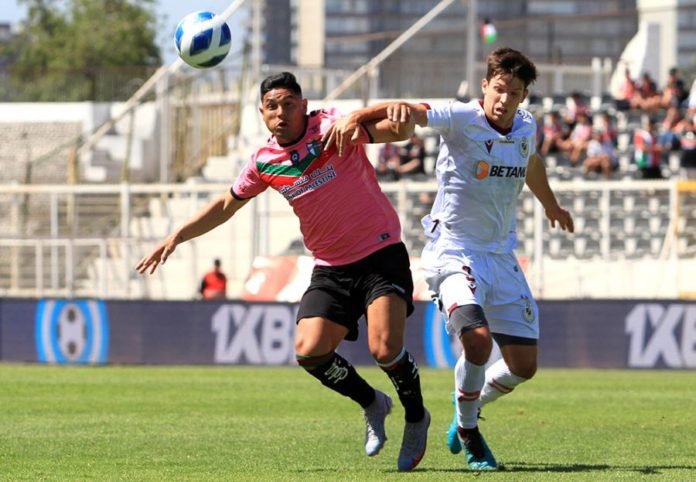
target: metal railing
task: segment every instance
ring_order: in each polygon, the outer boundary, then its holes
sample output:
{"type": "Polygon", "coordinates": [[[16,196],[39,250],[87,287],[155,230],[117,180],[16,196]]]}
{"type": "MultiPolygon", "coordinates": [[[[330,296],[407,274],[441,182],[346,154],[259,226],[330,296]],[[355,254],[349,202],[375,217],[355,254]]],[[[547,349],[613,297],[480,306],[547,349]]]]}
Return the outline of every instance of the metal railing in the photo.
{"type": "MultiPolygon", "coordinates": [[[[268,195],[259,197],[230,221],[236,223],[229,231],[217,229],[195,240],[201,249],[177,250],[180,261],[179,268],[167,267],[174,276],[140,277],[133,270],[134,264],[172,229],[202,207],[211,198],[230,187],[222,184],[171,184],[151,185],[125,184],[114,185],[62,186],[3,186],[0,204],[6,229],[0,237],[0,294],[4,296],[75,296],[108,298],[189,297],[202,269],[210,265],[211,253],[202,243],[215,241],[235,252],[235,273],[229,273],[232,297],[242,285],[255,257],[279,254],[300,234],[287,220],[294,221],[294,216],[282,198],[268,195]],[[113,198],[115,223],[105,224],[101,232],[92,229],[88,212],[59,210],[61,204],[97,194],[113,198]],[[41,235],[27,234],[17,222],[21,201],[28,197],[39,201],[30,217],[47,228],[41,235]],[[182,279],[191,285],[185,290],[175,291],[169,284],[182,283],[182,279]]],[[[578,231],[573,235],[549,229],[541,208],[528,191],[523,191],[518,214],[518,254],[528,262],[530,280],[538,295],[553,297],[566,282],[565,297],[601,296],[603,279],[596,274],[612,266],[616,286],[603,292],[608,296],[634,297],[647,295],[644,284],[661,284],[655,295],[667,296],[696,291],[690,278],[684,271],[691,269],[696,257],[696,190],[675,181],[599,181],[595,182],[557,182],[553,187],[562,203],[574,211],[578,231]],[[620,271],[638,265],[642,266],[639,278],[625,279],[620,271]]],[[[405,240],[412,254],[417,257],[425,241],[420,230],[420,218],[430,207],[420,196],[435,194],[435,182],[401,182],[383,183],[383,189],[392,200],[401,218],[405,240]]]]}

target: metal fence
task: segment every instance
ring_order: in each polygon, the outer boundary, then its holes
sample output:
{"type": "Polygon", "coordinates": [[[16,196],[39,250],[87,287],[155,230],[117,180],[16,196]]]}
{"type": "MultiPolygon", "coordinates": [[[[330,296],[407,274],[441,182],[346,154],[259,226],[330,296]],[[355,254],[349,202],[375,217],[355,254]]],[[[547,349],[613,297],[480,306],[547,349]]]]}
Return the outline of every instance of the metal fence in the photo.
{"type": "MultiPolygon", "coordinates": [[[[299,237],[291,210],[279,196],[262,195],[232,219],[230,229],[219,228],[191,242],[191,249],[178,249],[177,260],[169,263],[160,276],[142,277],[133,272],[134,264],[172,229],[228,186],[217,184],[174,184],[160,185],[122,184],[78,186],[3,186],[0,204],[5,229],[0,237],[0,294],[4,296],[68,296],[114,298],[191,298],[201,271],[210,264],[211,251],[205,243],[216,243],[214,248],[235,253],[229,263],[235,269],[229,275],[233,298],[240,289],[256,256],[277,255],[299,237]],[[28,198],[33,201],[29,217],[44,229],[28,235],[20,213],[28,198]],[[81,206],[95,206],[95,199],[100,199],[108,214],[81,206]]],[[[519,253],[536,294],[546,298],[619,297],[686,297],[696,293],[693,276],[696,258],[696,183],[673,181],[559,182],[552,185],[562,203],[574,212],[578,230],[574,236],[548,227],[539,203],[525,190],[521,198],[518,219],[519,253]]],[[[383,188],[396,207],[402,221],[404,238],[413,256],[417,256],[424,243],[418,220],[430,207],[421,194],[432,195],[436,187],[433,182],[406,182],[384,183],[383,188]]]]}

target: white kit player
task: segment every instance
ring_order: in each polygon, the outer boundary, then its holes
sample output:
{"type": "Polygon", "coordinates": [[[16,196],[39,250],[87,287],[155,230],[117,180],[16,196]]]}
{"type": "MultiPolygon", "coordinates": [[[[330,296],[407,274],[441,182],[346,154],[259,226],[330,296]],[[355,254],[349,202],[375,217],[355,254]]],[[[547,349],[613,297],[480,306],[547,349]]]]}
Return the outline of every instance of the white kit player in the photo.
{"type": "Polygon", "coordinates": [[[452,454],[464,450],[468,466],[475,470],[494,470],[498,465],[478,429],[478,413],[481,406],[509,393],[518,385],[533,377],[537,369],[538,309],[514,251],[516,243],[516,203],[525,182],[542,204],[552,227],[558,223],[563,230],[574,232],[573,220],[569,212],[560,207],[549,185],[543,161],[536,152],[536,124],[532,114],[518,107],[528,93],[528,87],[536,78],[536,69],[533,63],[521,53],[509,48],[492,51],[487,60],[487,73],[482,82],[483,99],[466,103],[454,102],[439,106],[395,102],[385,109],[385,116],[397,121],[410,116],[418,125],[431,127],[441,135],[440,150],[436,166],[438,190],[431,213],[422,220],[429,241],[423,252],[422,262],[430,288],[437,294],[440,306],[447,319],[447,329],[458,336],[464,350],[455,367],[455,415],[448,434],[448,444],[452,454]],[[500,347],[503,358],[485,370],[492,348],[492,337],[500,347]]]}

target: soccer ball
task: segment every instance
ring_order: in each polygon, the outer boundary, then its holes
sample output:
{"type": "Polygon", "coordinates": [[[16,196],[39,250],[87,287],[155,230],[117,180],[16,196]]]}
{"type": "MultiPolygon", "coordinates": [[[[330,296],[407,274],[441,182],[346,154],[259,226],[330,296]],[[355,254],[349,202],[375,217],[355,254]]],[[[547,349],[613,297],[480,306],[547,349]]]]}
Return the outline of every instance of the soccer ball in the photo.
{"type": "Polygon", "coordinates": [[[185,16],[178,24],[175,35],[175,43],[180,56],[188,65],[197,68],[208,68],[219,64],[226,56],[230,50],[231,34],[229,27],[222,19],[211,12],[205,11],[198,11],[185,16]]]}

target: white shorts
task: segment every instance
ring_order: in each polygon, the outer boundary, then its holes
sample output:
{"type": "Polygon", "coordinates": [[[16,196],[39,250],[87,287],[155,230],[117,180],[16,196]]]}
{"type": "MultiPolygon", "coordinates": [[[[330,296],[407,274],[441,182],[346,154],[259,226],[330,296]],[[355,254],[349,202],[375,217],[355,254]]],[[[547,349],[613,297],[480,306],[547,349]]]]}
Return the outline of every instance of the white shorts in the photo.
{"type": "Polygon", "coordinates": [[[441,308],[447,319],[447,331],[451,334],[459,333],[462,327],[451,326],[449,314],[458,306],[477,304],[483,308],[491,332],[513,336],[534,339],[539,339],[538,308],[519,263],[514,252],[494,253],[469,250],[455,246],[440,239],[438,243],[428,243],[421,258],[429,288],[438,295],[441,308]]]}

